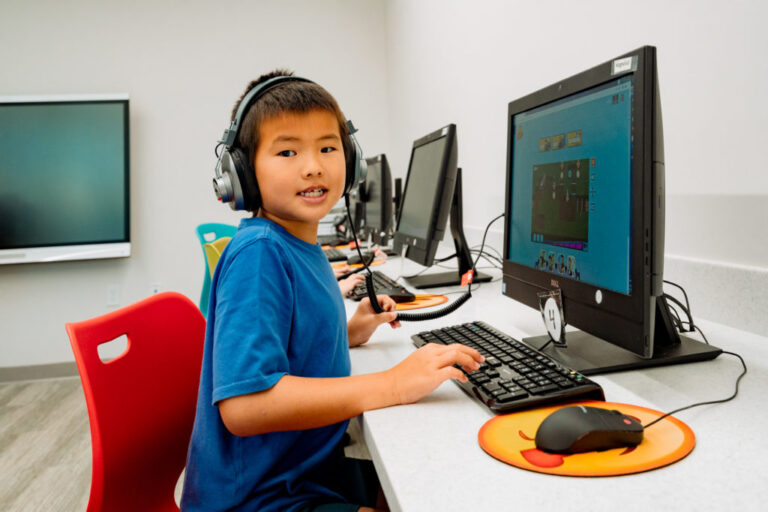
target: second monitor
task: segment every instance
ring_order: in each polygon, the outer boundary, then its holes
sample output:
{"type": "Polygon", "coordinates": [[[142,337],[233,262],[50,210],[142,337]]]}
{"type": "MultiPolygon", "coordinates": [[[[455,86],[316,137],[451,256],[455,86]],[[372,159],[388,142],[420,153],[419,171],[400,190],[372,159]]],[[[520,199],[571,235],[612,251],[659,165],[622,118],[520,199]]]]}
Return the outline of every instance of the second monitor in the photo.
{"type": "Polygon", "coordinates": [[[386,245],[390,236],[393,213],[393,197],[391,172],[385,154],[380,154],[366,160],[368,168],[365,184],[365,198],[366,202],[364,216],[363,237],[370,237],[373,242],[380,245],[386,245]]]}
{"type": "MultiPolygon", "coordinates": [[[[463,275],[473,267],[470,252],[463,233],[461,171],[457,166],[458,148],[455,124],[450,124],[416,140],[413,146],[394,239],[395,250],[400,254],[405,247],[405,256],[415,262],[425,266],[432,266],[438,246],[444,235],[446,223],[450,212],[451,229],[459,265],[457,271],[427,274],[406,278],[409,283],[418,288],[458,285],[463,275]]],[[[492,277],[477,272],[473,282],[489,281],[492,277]]]]}

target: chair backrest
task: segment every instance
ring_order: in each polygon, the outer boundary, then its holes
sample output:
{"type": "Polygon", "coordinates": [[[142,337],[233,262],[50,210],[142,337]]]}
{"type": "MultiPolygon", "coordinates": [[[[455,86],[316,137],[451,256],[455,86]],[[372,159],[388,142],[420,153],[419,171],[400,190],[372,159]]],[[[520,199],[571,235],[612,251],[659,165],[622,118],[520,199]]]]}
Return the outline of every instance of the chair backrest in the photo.
{"type": "Polygon", "coordinates": [[[231,239],[231,237],[222,237],[210,243],[208,243],[203,246],[206,257],[209,272],[209,276],[212,278],[221,255],[223,253],[224,249],[231,239]]]}
{"type": "Polygon", "coordinates": [[[184,467],[195,414],[205,332],[205,321],[197,307],[183,295],[173,292],[163,292],[126,307],[92,319],[66,325],[85,393],[91,431],[93,468],[88,512],[155,511],[178,511],[174,498],[175,485],[184,467]],[[127,348],[122,354],[104,363],[99,356],[97,346],[123,336],[127,336],[127,348]]]}
{"type": "Polygon", "coordinates": [[[208,268],[204,245],[222,237],[233,237],[237,229],[236,226],[218,223],[205,223],[197,226],[196,231],[203,253],[205,265],[203,283],[199,303],[199,307],[204,317],[207,317],[208,304],[209,300],[211,279],[211,274],[208,268]]]}

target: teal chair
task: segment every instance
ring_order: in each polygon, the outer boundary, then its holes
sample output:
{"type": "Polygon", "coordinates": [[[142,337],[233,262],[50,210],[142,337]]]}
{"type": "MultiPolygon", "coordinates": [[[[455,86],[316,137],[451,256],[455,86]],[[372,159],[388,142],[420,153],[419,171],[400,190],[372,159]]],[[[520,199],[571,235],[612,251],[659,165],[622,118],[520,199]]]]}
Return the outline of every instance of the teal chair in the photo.
{"type": "Polygon", "coordinates": [[[196,231],[203,252],[204,260],[204,280],[199,303],[199,307],[204,317],[207,317],[208,306],[210,293],[211,277],[209,270],[208,260],[205,249],[205,245],[224,237],[233,237],[238,227],[232,225],[217,223],[206,223],[197,226],[196,231]]]}

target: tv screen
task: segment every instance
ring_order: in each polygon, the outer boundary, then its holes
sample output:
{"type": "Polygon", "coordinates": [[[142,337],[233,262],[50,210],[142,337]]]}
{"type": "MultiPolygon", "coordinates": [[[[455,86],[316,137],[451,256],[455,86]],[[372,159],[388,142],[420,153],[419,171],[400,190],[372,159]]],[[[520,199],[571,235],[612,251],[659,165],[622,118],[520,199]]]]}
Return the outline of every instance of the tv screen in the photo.
{"type": "Polygon", "coordinates": [[[0,97],[0,184],[0,264],[103,258],[125,257],[130,255],[129,209],[129,149],[128,96],[0,97]]]}

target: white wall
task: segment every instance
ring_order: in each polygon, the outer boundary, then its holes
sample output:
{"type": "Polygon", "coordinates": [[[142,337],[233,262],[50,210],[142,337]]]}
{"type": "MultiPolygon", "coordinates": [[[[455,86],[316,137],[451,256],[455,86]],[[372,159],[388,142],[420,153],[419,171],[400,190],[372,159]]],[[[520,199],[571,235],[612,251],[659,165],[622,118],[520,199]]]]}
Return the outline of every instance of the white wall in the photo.
{"type": "Polygon", "coordinates": [[[358,137],[363,147],[387,146],[385,3],[381,0],[291,1],[157,1],[105,2],[98,0],[2,0],[0,8],[0,95],[129,92],[131,99],[131,227],[133,253],[130,259],[0,266],[0,368],[73,361],[63,324],[107,312],[107,287],[118,284],[122,306],[149,295],[151,283],[160,283],[163,289],[181,291],[197,303],[203,278],[203,256],[193,229],[201,222],[237,223],[242,216],[217,203],[211,189],[215,142],[229,123],[230,110],[249,80],[275,67],[287,67],[325,86],[361,130],[358,137]]]}
{"type": "MultiPolygon", "coordinates": [[[[106,312],[107,288],[118,284],[123,306],[147,295],[153,282],[198,300],[204,266],[193,228],[201,222],[237,222],[240,216],[217,204],[211,190],[214,142],[226,126],[232,105],[249,79],[276,66],[286,66],[322,84],[331,91],[362,132],[358,136],[367,154],[387,152],[396,176],[404,176],[412,140],[450,122],[458,123],[461,164],[465,170],[465,222],[470,238],[503,208],[503,179],[506,151],[506,106],[509,101],[644,44],[658,46],[666,148],[668,203],[667,234],[668,276],[698,290],[692,299],[701,316],[743,326],[743,318],[723,314],[743,294],[757,300],[754,311],[768,311],[768,227],[766,209],[768,174],[762,172],[762,150],[768,137],[767,62],[762,56],[768,37],[762,26],[768,9],[756,1],[596,1],[296,0],[208,2],[194,1],[3,0],[0,4],[0,95],[128,92],[131,96],[132,227],[133,255],[125,260],[0,266],[0,368],[72,361],[63,324],[106,312]],[[707,281],[708,265],[688,265],[690,259],[741,269],[739,289],[731,288],[726,309],[717,304],[729,272],[718,271],[719,281],[707,281]]],[[[768,334],[766,320],[745,327],[768,334]]]]}
{"type": "MultiPolygon", "coordinates": [[[[697,291],[691,299],[699,316],[768,334],[768,320],[753,315],[768,308],[768,174],[763,171],[764,151],[768,137],[768,62],[763,55],[768,43],[764,22],[768,15],[768,4],[756,1],[677,0],[558,1],[542,2],[498,0],[395,0],[387,3],[390,138],[393,150],[389,156],[395,176],[404,176],[413,140],[451,121],[458,125],[459,163],[464,169],[464,221],[470,239],[503,209],[508,102],[643,45],[657,46],[665,141],[667,200],[667,277],[697,291]],[[748,271],[749,278],[729,281],[719,269],[724,266],[748,271]],[[759,302],[743,312],[738,306],[746,300],[759,302]]],[[[501,248],[501,220],[495,226],[494,246],[501,248]]]]}

